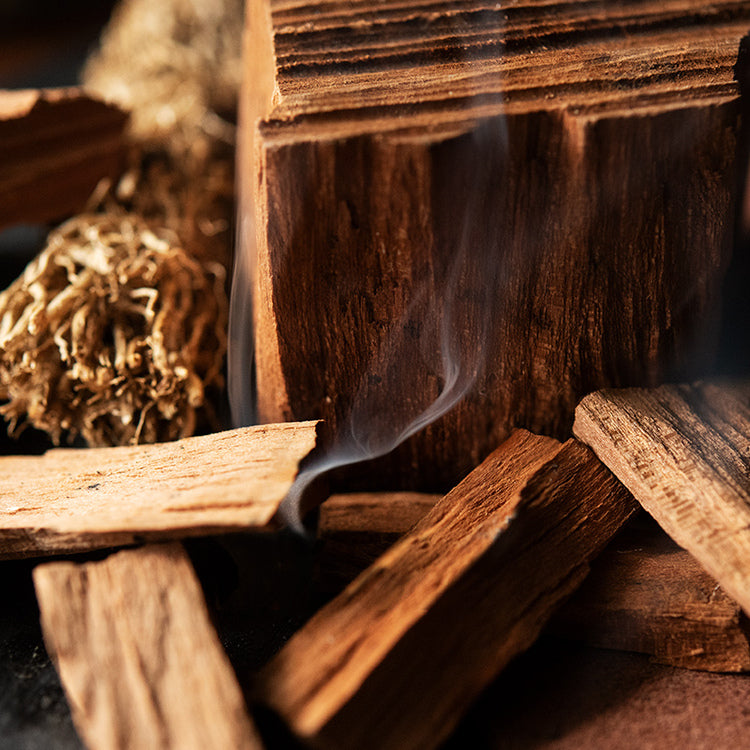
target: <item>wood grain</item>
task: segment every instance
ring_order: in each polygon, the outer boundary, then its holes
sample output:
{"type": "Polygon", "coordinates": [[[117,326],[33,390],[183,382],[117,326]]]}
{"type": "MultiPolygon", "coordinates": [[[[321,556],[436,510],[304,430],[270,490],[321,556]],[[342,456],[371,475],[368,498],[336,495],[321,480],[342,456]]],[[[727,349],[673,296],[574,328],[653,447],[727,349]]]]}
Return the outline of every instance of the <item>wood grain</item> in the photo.
{"type": "Polygon", "coordinates": [[[295,479],[301,462],[316,446],[317,424],[309,422],[244,428],[160,444],[92,449],[58,449],[41,456],[4,457],[0,459],[0,558],[46,555],[128,544],[148,539],[177,538],[211,533],[274,527],[276,512],[295,479]]]}
{"type": "Polygon", "coordinates": [[[262,420],[324,418],[340,434],[365,423],[367,434],[394,434],[441,393],[451,377],[443,356],[452,348],[456,368],[477,381],[458,406],[403,446],[387,466],[371,473],[383,486],[445,491],[481,461],[516,425],[562,438],[568,436],[576,403],[586,393],[606,386],[657,385],[668,371],[711,357],[721,280],[731,252],[736,187],[739,89],[734,73],[740,41],[750,26],[750,6],[738,0],[707,4],[699,0],[543,3],[532,0],[500,6],[463,2],[385,2],[376,13],[363,3],[252,0],[247,24],[253,46],[248,55],[240,170],[247,267],[253,269],[254,314],[259,414],[262,420]]]}
{"type": "Polygon", "coordinates": [[[576,411],[575,434],[590,446],[676,542],[693,554],[701,564],[742,607],[746,613],[750,612],[750,410],[750,382],[705,383],[690,385],[673,385],[652,389],[607,390],[586,396],[576,411]]]}
{"type": "Polygon", "coordinates": [[[0,229],[16,223],[44,223],[65,218],[83,209],[100,179],[118,177],[124,166],[125,130],[127,115],[116,107],[91,98],[78,89],[6,91],[0,90],[0,192],[3,196],[0,212],[0,229]]]}
{"type": "Polygon", "coordinates": [[[60,674],[78,730],[90,750],[162,749],[261,748],[261,744],[246,712],[242,692],[210,622],[203,595],[189,559],[180,545],[172,544],[122,551],[100,562],[77,564],[66,562],[44,564],[35,568],[34,577],[46,646],[60,674]]]}
{"type": "Polygon", "coordinates": [[[581,587],[561,609],[550,624],[551,632],[603,648],[634,651],[649,654],[655,662],[678,667],[717,672],[738,672],[750,670],[750,628],[741,608],[701,566],[690,553],[679,547],[658,528],[654,529],[638,528],[619,534],[593,564],[591,572],[581,587]]]}
{"type": "Polygon", "coordinates": [[[432,510],[428,516],[304,626],[261,673],[255,690],[258,699],[274,708],[300,737],[314,745],[332,748],[435,747],[443,740],[475,696],[515,655],[530,645],[555,607],[577,587],[587,571],[587,561],[597,553],[636,507],[629,495],[587,448],[573,440],[565,444],[519,430],[432,510]]]}

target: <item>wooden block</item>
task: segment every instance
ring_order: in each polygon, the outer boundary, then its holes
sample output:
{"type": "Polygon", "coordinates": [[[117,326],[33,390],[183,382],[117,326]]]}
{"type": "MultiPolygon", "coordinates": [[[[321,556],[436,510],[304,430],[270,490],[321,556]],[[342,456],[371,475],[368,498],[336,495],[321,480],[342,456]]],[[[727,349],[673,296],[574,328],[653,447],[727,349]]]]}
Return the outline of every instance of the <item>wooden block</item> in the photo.
{"type": "Polygon", "coordinates": [[[45,643],[61,677],[78,730],[90,750],[173,748],[204,750],[208,748],[261,748],[261,744],[246,712],[243,697],[230,664],[211,625],[201,589],[188,558],[180,544],[171,544],[121,551],[98,563],[49,563],[35,568],[34,581],[40,608],[45,643]]]}
{"type": "Polygon", "coordinates": [[[689,551],[746,612],[750,612],[750,411],[750,382],[673,385],[652,389],[609,390],[591,394],[576,409],[575,434],[589,445],[675,541],[689,551]]]}
{"type": "Polygon", "coordinates": [[[750,670],[750,631],[746,618],[739,607],[689,553],[679,547],[659,529],[637,528],[618,535],[592,565],[591,573],[581,587],[556,615],[550,625],[551,632],[599,647],[640,652],[651,655],[655,662],[679,667],[716,672],[737,672],[750,670]]]}
{"type": "Polygon", "coordinates": [[[247,269],[254,269],[254,311],[259,415],[267,421],[321,417],[342,433],[352,410],[362,422],[393,436],[452,382],[446,356],[452,348],[455,370],[473,384],[470,397],[405,445],[378,478],[392,477],[392,486],[435,490],[452,486],[505,438],[514,424],[559,437],[568,436],[576,403],[586,393],[605,386],[656,385],[671,368],[691,364],[697,346],[709,358],[722,276],[731,252],[736,199],[739,85],[734,72],[740,41],[750,26],[748,3],[626,1],[601,4],[569,0],[553,4],[387,3],[373,12],[371,5],[251,0],[248,20],[249,47],[239,171],[247,269]]]}
{"type": "Polygon", "coordinates": [[[276,514],[295,479],[301,461],[315,448],[317,437],[317,423],[311,422],[244,428],[160,444],[91,449],[58,449],[41,456],[4,457],[0,459],[0,558],[58,554],[157,539],[176,538],[222,532],[269,528],[277,524],[276,514]]]}
{"type": "Polygon", "coordinates": [[[3,196],[0,212],[0,229],[18,223],[44,223],[65,218],[83,210],[97,183],[104,178],[116,178],[122,170],[126,143],[124,133],[128,116],[116,107],[91,98],[77,88],[53,90],[0,91],[0,192],[3,196]]]}
{"type": "Polygon", "coordinates": [[[575,589],[587,572],[587,564],[636,507],[629,495],[584,445],[572,440],[562,446],[552,439],[517,430],[494,454],[433,508],[429,515],[306,624],[262,671],[256,687],[256,697],[279,713],[298,736],[316,746],[332,748],[433,747],[441,743],[476,695],[515,655],[530,645],[555,607],[575,589]]]}

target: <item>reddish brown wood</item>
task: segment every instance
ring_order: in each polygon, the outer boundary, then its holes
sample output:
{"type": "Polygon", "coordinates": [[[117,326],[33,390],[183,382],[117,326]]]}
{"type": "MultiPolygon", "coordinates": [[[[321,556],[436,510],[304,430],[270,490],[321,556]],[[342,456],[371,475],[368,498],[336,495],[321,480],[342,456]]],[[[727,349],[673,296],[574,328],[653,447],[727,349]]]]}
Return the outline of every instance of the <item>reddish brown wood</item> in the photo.
{"type": "Polygon", "coordinates": [[[0,229],[16,223],[41,223],[62,219],[83,209],[100,179],[117,177],[123,169],[127,115],[116,107],[91,98],[77,89],[50,90],[0,91],[0,192],[3,196],[0,212],[0,229]]]}
{"type": "Polygon", "coordinates": [[[576,410],[575,433],[595,451],[674,540],[689,551],[746,612],[750,613],[750,418],[750,381],[661,386],[656,389],[628,389],[603,391],[587,396],[576,410]]]}
{"type": "Polygon", "coordinates": [[[750,627],[740,607],[702,567],[690,553],[679,547],[658,528],[654,529],[636,528],[618,536],[596,560],[586,581],[551,622],[551,630],[560,635],[600,647],[641,652],[651,655],[654,661],[674,666],[713,672],[740,672],[750,670],[750,627]]]}
{"type": "Polygon", "coordinates": [[[248,19],[249,47],[240,175],[247,266],[255,270],[253,285],[259,414],[266,421],[323,417],[343,434],[353,409],[356,429],[369,438],[393,434],[440,394],[447,380],[439,322],[448,319],[465,372],[480,371],[468,398],[400,451],[388,476],[394,486],[446,487],[465,474],[516,425],[558,436],[569,434],[575,403],[597,387],[657,383],[669,369],[693,363],[696,349],[710,358],[718,294],[731,247],[735,199],[739,88],[733,72],[741,39],[750,25],[750,6],[738,0],[707,4],[701,0],[531,3],[500,5],[386,2],[375,14],[367,5],[252,0],[248,19]],[[451,263],[463,264],[456,288],[451,285],[451,263]]]}
{"type": "Polygon", "coordinates": [[[517,431],[473,473],[434,507],[428,516],[305,625],[264,669],[257,684],[257,698],[273,707],[300,737],[316,746],[335,748],[437,747],[480,690],[517,654],[531,644],[552,612],[579,584],[586,573],[588,560],[595,555],[635,508],[633,500],[585,447],[573,440],[562,446],[554,440],[517,431]]]}

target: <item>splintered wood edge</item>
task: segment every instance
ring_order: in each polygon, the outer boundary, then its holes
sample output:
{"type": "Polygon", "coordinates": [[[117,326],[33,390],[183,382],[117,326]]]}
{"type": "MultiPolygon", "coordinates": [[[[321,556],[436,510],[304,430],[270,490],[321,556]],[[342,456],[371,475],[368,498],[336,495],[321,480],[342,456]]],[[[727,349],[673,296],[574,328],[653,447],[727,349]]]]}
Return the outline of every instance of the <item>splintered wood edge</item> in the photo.
{"type": "Polygon", "coordinates": [[[249,749],[262,746],[246,710],[242,692],[212,626],[201,588],[182,545],[174,543],[118,552],[103,561],[78,564],[67,562],[47,563],[36,568],[33,575],[46,647],[59,673],[70,704],[75,725],[90,750],[148,747],[196,749],[227,747],[249,749]]]}
{"type": "Polygon", "coordinates": [[[588,562],[636,508],[632,498],[586,447],[574,440],[562,446],[556,441],[518,430],[470,476],[434,507],[430,513],[302,628],[260,674],[253,697],[279,713],[299,736],[320,745],[369,747],[394,741],[402,748],[434,746],[444,738],[480,689],[516,654],[530,646],[554,609],[580,584],[588,569],[588,562]]]}
{"type": "MultiPolygon", "coordinates": [[[[243,428],[161,444],[91,449],[57,449],[40,456],[3,457],[0,461],[0,559],[69,553],[107,547],[216,533],[279,528],[278,511],[294,482],[301,466],[324,446],[323,423],[314,421],[243,428]]],[[[323,500],[323,488],[317,485],[305,500],[306,508],[323,500]]]]}
{"type": "Polygon", "coordinates": [[[582,400],[577,409],[573,431],[578,438],[587,443],[674,540],[694,555],[701,564],[742,607],[746,613],[750,613],[750,486],[746,459],[750,429],[750,382],[736,383],[706,383],[645,389],[606,390],[591,394],[582,400]]]}

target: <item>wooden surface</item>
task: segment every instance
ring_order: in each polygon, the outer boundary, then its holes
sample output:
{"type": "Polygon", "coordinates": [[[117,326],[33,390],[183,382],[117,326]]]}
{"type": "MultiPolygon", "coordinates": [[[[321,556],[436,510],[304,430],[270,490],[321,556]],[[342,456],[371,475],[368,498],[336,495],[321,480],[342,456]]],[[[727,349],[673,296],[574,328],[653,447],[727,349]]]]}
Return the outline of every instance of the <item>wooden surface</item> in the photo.
{"type": "Polygon", "coordinates": [[[563,446],[552,439],[518,431],[435,507],[428,516],[304,626],[261,673],[255,692],[258,699],[274,708],[301,738],[324,747],[435,747],[444,739],[477,694],[516,655],[530,645],[556,606],[580,583],[587,570],[587,560],[599,551],[636,506],[630,496],[583,445],[571,440],[563,446]]]}
{"type": "Polygon", "coordinates": [[[636,527],[619,534],[594,563],[588,578],[555,617],[551,625],[552,632],[587,644],[605,648],[636,651],[651,655],[656,662],[684,668],[718,672],[750,671],[750,627],[739,606],[703,569],[691,554],[679,547],[659,529],[636,527]]]}
{"type": "Polygon", "coordinates": [[[4,457],[0,459],[0,558],[56,554],[132,543],[145,539],[160,539],[273,527],[277,510],[294,481],[301,461],[315,448],[317,437],[316,422],[307,422],[245,428],[161,444],[93,449],[57,449],[40,456],[4,457]]]}
{"type": "Polygon", "coordinates": [[[471,393],[460,405],[402,448],[387,471],[372,472],[377,481],[395,488],[446,489],[467,473],[517,425],[560,437],[568,436],[575,405],[583,394],[604,386],[655,385],[668,369],[695,363],[695,348],[710,358],[715,305],[732,244],[739,92],[733,71],[741,39],[750,27],[750,5],[739,0],[707,4],[701,0],[595,3],[567,0],[550,6],[528,1],[506,6],[386,3],[373,14],[369,6],[252,0],[248,17],[249,39],[240,167],[247,267],[255,269],[254,289],[258,408],[263,421],[324,417],[334,428],[346,433],[349,414],[366,435],[394,435],[449,386],[453,366],[471,393]]]}
{"type": "Polygon", "coordinates": [[[662,386],[656,389],[631,389],[603,391],[586,397],[576,411],[575,434],[593,449],[675,541],[692,553],[701,564],[746,611],[750,612],[750,420],[750,382],[662,386]]]}
{"type": "Polygon", "coordinates": [[[98,182],[105,177],[116,178],[123,168],[124,160],[126,114],[117,108],[94,99],[74,88],[64,89],[9,91],[0,90],[0,188],[3,198],[0,208],[0,229],[14,224],[47,222],[64,219],[74,213],[82,211],[98,182]]]}
{"type": "Polygon", "coordinates": [[[142,749],[261,748],[261,744],[247,714],[241,691],[211,623],[201,589],[189,559],[180,545],[172,544],[122,551],[100,562],[77,564],[66,562],[41,565],[34,572],[45,642],[62,679],[77,727],[89,750],[142,749]]]}
{"type": "Polygon", "coordinates": [[[360,492],[336,494],[332,495],[320,506],[318,528],[319,537],[324,541],[334,536],[346,534],[387,534],[394,540],[408,531],[432,509],[442,496],[437,494],[414,492],[360,492]]]}

